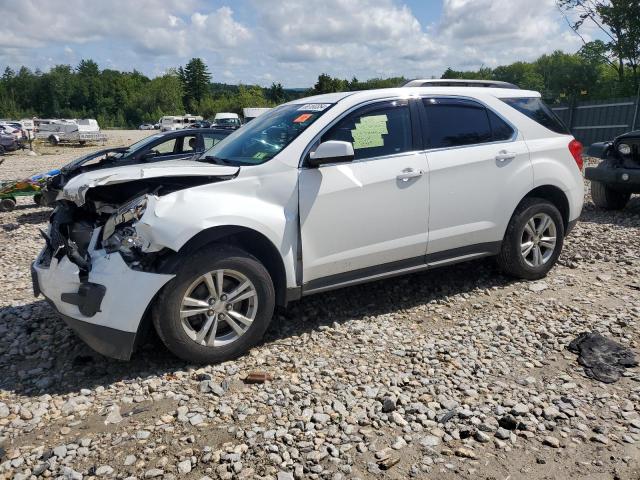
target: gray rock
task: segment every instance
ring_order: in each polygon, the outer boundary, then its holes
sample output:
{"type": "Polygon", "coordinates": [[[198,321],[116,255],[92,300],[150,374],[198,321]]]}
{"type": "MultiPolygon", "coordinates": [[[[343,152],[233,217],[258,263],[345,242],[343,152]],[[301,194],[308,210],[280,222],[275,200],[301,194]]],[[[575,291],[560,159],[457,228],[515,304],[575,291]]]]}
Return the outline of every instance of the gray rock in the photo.
{"type": "Polygon", "coordinates": [[[99,466],[96,470],[96,475],[99,476],[109,476],[113,474],[114,470],[111,466],[107,465],[101,465],[103,466],[99,466]]]}
{"type": "Polygon", "coordinates": [[[190,473],[192,469],[191,461],[187,459],[178,463],[177,466],[178,473],[185,475],[186,474],[190,473]]]}
{"type": "Polygon", "coordinates": [[[543,444],[555,448],[559,448],[560,444],[559,440],[555,437],[551,436],[545,436],[543,439],[543,444]]]}

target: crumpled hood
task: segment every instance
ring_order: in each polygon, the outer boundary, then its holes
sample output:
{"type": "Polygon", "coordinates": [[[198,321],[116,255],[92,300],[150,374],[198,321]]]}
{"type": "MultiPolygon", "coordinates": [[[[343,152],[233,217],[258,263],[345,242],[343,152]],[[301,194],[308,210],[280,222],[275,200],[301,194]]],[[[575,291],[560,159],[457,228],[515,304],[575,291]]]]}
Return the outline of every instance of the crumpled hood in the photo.
{"type": "Polygon", "coordinates": [[[239,173],[240,167],[210,164],[196,161],[179,160],[144,164],[139,164],[103,169],[83,173],[69,180],[56,199],[63,199],[71,201],[80,206],[84,204],[86,192],[91,188],[145,179],[165,177],[231,177],[239,173]]]}

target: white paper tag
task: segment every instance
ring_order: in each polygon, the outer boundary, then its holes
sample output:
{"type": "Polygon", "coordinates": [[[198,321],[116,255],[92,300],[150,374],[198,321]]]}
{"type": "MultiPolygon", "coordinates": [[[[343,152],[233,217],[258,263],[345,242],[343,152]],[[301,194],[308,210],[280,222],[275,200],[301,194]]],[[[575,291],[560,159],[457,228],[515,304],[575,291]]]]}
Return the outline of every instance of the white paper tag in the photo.
{"type": "Polygon", "coordinates": [[[305,104],[298,108],[298,111],[308,111],[319,112],[324,110],[331,106],[331,104],[322,103],[319,103],[315,104],[305,104]]]}

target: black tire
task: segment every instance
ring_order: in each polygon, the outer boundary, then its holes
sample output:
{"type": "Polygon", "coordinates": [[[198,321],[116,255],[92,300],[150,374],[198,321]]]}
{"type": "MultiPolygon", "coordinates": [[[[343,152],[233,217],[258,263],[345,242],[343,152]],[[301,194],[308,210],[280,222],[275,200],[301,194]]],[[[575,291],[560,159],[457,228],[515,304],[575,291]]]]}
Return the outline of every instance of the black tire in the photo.
{"type": "Polygon", "coordinates": [[[15,208],[16,204],[16,200],[13,198],[4,198],[0,200],[0,211],[6,212],[10,212],[11,211],[15,208]]]}
{"type": "Polygon", "coordinates": [[[5,155],[5,147],[2,145],[0,145],[0,155],[5,155]]]}
{"type": "Polygon", "coordinates": [[[43,202],[43,195],[40,193],[38,193],[33,196],[34,203],[38,206],[44,206],[42,202],[43,202]]]}
{"type": "Polygon", "coordinates": [[[235,358],[245,353],[254,345],[261,340],[272,318],[275,305],[275,292],[272,280],[266,268],[255,258],[246,252],[236,247],[221,245],[213,245],[184,258],[180,265],[176,277],[164,287],[154,304],[152,310],[153,323],[160,338],[170,351],[182,359],[197,363],[218,363],[235,358]],[[255,318],[244,334],[229,344],[214,347],[201,345],[189,337],[182,325],[180,310],[183,298],[194,281],[204,274],[220,269],[227,269],[241,273],[252,282],[257,293],[257,312],[255,318]]]}
{"type": "Polygon", "coordinates": [[[536,280],[544,277],[555,264],[562,250],[564,238],[564,225],[562,216],[557,208],[549,201],[539,198],[527,198],[522,201],[513,214],[507,228],[503,241],[500,253],[498,254],[497,261],[500,268],[506,275],[528,280],[536,280]],[[538,266],[531,266],[523,257],[521,248],[525,227],[529,220],[540,214],[545,214],[549,216],[554,224],[556,235],[555,245],[548,259],[542,264],[538,266]]]}
{"type": "Polygon", "coordinates": [[[598,207],[607,210],[621,210],[626,206],[631,196],[631,193],[619,192],[611,189],[601,182],[591,181],[591,193],[593,202],[598,207]]]}
{"type": "Polygon", "coordinates": [[[56,146],[59,144],[59,141],[57,137],[53,135],[52,135],[48,137],[48,141],[51,145],[56,146]]]}

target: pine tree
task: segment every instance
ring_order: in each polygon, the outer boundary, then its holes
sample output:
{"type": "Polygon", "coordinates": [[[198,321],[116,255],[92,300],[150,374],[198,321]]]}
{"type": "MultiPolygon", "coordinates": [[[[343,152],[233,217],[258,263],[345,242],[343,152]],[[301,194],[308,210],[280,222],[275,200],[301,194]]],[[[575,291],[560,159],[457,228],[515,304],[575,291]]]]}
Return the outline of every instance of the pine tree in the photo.
{"type": "Polygon", "coordinates": [[[193,109],[197,108],[198,104],[208,95],[208,91],[211,75],[201,58],[192,58],[184,68],[180,67],[178,70],[179,77],[183,84],[184,98],[184,103],[188,108],[193,109]]]}

